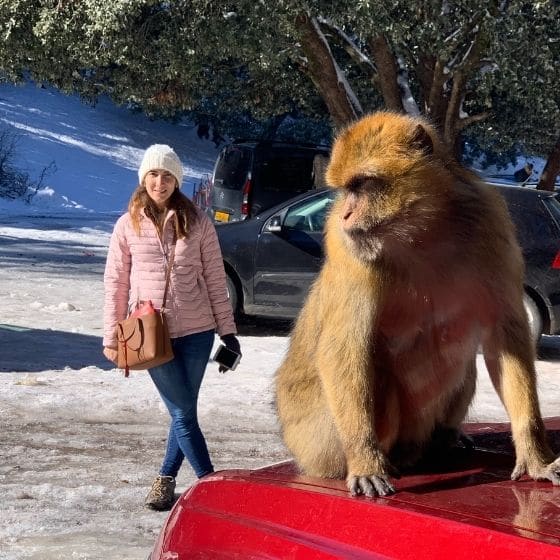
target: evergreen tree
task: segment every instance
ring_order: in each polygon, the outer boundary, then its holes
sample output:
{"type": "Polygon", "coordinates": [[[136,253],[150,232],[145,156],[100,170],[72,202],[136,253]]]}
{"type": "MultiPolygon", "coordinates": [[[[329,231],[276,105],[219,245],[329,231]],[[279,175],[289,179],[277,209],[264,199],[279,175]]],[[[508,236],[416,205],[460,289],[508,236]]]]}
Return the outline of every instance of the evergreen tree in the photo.
{"type": "Polygon", "coordinates": [[[366,112],[383,108],[426,116],[438,127],[446,142],[459,154],[465,140],[482,149],[491,149],[513,159],[522,149],[541,154],[552,149],[560,135],[559,79],[560,9],[558,1],[489,0],[427,0],[412,2],[401,0],[279,0],[270,3],[263,0],[214,1],[210,0],[79,0],[0,0],[0,67],[8,80],[32,79],[47,82],[67,92],[76,92],[92,102],[101,94],[155,116],[173,117],[187,113],[203,126],[217,126],[224,130],[265,121],[270,125],[303,116],[320,121],[327,117],[336,130],[366,112]]]}

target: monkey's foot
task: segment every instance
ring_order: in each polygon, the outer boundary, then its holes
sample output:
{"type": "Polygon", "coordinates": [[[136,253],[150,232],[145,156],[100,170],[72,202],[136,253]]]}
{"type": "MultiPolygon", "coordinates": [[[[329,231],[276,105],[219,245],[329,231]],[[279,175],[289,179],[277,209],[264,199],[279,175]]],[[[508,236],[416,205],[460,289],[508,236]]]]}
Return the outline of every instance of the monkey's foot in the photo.
{"type": "Polygon", "coordinates": [[[560,486],[560,457],[548,464],[537,464],[521,461],[517,462],[511,476],[511,480],[518,480],[522,475],[526,474],[535,480],[547,480],[551,481],[553,485],[560,486]]]}
{"type": "Polygon", "coordinates": [[[386,496],[395,493],[395,489],[389,480],[387,475],[375,475],[362,476],[349,475],[347,478],[347,486],[352,496],[364,495],[367,497],[386,496]]]}

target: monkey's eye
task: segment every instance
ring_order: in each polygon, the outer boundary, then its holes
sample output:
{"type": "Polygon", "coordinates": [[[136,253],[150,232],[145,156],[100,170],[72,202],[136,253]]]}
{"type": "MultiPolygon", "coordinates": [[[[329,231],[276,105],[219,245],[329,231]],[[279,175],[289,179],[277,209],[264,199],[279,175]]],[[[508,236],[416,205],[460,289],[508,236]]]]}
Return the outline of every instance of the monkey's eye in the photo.
{"type": "Polygon", "coordinates": [[[357,175],[350,180],[345,186],[346,189],[351,192],[356,194],[363,193],[367,191],[379,190],[386,187],[387,183],[384,179],[374,176],[357,175]]]}

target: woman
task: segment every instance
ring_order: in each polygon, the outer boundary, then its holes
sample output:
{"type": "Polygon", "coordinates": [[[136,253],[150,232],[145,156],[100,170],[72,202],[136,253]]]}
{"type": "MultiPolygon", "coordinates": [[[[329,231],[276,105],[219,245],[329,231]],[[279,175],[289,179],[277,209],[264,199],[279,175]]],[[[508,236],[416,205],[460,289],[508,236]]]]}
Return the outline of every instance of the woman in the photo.
{"type": "Polygon", "coordinates": [[[148,371],[171,417],[166,453],[160,470],[145,501],[146,506],[159,510],[169,509],[174,502],[175,478],[185,456],[199,478],[214,472],[207,446],[197,420],[197,399],[216,330],[226,347],[240,352],[231,306],[228,300],[222,256],[213,224],[179,189],[182,182],[182,163],[170,146],[155,144],[146,150],[138,172],[140,184],[131,196],[127,212],[117,220],[111,238],[104,277],[105,293],[104,318],[104,355],[115,363],[117,354],[116,323],[126,317],[129,307],[140,301],[151,300],[155,307],[161,307],[165,285],[167,265],[175,247],[165,311],[175,357],[172,361],[148,371]]]}

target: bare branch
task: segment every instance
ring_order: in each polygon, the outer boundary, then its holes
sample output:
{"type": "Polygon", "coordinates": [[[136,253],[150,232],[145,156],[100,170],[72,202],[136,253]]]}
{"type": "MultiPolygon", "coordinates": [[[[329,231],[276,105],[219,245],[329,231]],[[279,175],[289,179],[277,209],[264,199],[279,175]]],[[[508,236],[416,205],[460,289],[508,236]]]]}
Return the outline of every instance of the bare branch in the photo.
{"type": "Polygon", "coordinates": [[[322,17],[317,18],[318,23],[335,33],[342,41],[345,49],[351,57],[354,60],[360,64],[366,66],[371,73],[376,73],[377,69],[374,62],[365,54],[351,38],[348,34],[344,32],[341,28],[337,26],[329,19],[322,17]]]}
{"type": "Polygon", "coordinates": [[[489,111],[485,111],[475,115],[471,115],[468,117],[463,118],[458,120],[456,127],[457,131],[463,130],[463,129],[476,122],[482,121],[486,119],[490,116],[491,112],[489,111]]]}

